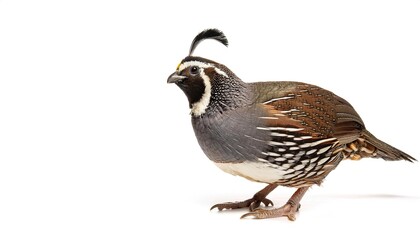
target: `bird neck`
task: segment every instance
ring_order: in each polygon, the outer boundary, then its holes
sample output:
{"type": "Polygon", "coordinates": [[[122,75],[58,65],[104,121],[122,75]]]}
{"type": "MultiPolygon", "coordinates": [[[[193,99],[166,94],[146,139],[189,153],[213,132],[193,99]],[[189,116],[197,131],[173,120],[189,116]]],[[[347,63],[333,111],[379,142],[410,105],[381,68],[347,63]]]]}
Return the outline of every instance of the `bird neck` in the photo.
{"type": "Polygon", "coordinates": [[[224,113],[224,112],[249,105],[251,101],[251,94],[250,87],[245,83],[238,79],[226,79],[226,78],[220,81],[213,81],[211,88],[211,94],[209,103],[203,115],[211,116],[212,115],[224,113]]]}

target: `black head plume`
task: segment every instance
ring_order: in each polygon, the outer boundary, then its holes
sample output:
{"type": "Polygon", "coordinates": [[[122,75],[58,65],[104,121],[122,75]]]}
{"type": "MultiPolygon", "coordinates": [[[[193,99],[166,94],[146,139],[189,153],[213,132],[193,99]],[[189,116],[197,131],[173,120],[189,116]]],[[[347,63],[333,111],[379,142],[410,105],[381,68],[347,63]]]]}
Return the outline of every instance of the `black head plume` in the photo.
{"type": "Polygon", "coordinates": [[[218,41],[227,47],[228,45],[228,41],[226,37],[223,32],[217,29],[206,29],[197,35],[192,42],[189,53],[189,56],[191,56],[195,49],[201,41],[208,39],[213,39],[218,41]]]}

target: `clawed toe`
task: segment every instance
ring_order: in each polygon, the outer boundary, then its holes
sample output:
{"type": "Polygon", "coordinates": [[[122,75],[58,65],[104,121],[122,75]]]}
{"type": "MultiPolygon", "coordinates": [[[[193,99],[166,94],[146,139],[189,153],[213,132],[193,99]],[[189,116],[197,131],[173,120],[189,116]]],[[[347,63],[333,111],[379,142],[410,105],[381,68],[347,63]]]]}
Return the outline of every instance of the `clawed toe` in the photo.
{"type": "Polygon", "coordinates": [[[210,209],[210,211],[216,208],[220,211],[226,210],[235,209],[246,207],[247,206],[242,206],[244,205],[243,202],[228,202],[224,203],[218,204],[213,205],[210,209]]]}
{"type": "Polygon", "coordinates": [[[251,212],[245,214],[240,217],[242,219],[246,218],[255,219],[261,219],[262,217],[263,214],[264,216],[263,209],[256,209],[251,212]]]}
{"type": "Polygon", "coordinates": [[[285,205],[280,208],[268,209],[263,209],[259,208],[262,202],[265,206],[273,206],[273,202],[266,198],[267,194],[273,190],[277,186],[270,184],[265,188],[256,194],[255,194],[253,198],[240,202],[231,202],[219,204],[214,205],[210,210],[217,208],[221,211],[225,209],[235,209],[248,207],[251,211],[241,216],[241,219],[244,218],[262,219],[271,218],[281,217],[285,216],[292,221],[296,220],[296,214],[299,210],[301,206],[300,202],[303,196],[309,187],[302,187],[297,190],[288,201],[285,205]]]}
{"type": "Polygon", "coordinates": [[[244,208],[249,207],[251,203],[252,204],[251,200],[245,200],[247,201],[237,202],[229,202],[213,205],[210,210],[212,210],[215,208],[216,208],[220,211],[224,210],[224,209],[228,210],[244,208]]]}
{"type": "Polygon", "coordinates": [[[258,208],[261,204],[262,203],[266,206],[273,206],[273,202],[270,200],[266,198],[259,200],[257,200],[253,198],[247,200],[239,202],[228,202],[214,205],[209,209],[212,210],[216,208],[220,211],[227,210],[245,208],[249,208],[251,212],[258,208]]]}
{"type": "Polygon", "coordinates": [[[259,208],[262,202],[266,207],[270,206],[274,206],[273,202],[270,200],[266,198],[263,199],[258,201],[253,201],[249,206],[249,210],[252,211],[253,211],[259,208]]]}
{"type": "Polygon", "coordinates": [[[252,211],[256,210],[261,204],[262,203],[266,206],[273,206],[273,202],[265,197],[273,190],[278,186],[275,184],[270,184],[265,187],[265,188],[258,192],[250,199],[244,200],[246,201],[236,202],[230,202],[213,205],[210,210],[216,208],[220,211],[224,210],[225,209],[230,209],[249,208],[251,212],[252,211]]]}
{"type": "Polygon", "coordinates": [[[241,219],[245,218],[260,219],[272,218],[285,216],[289,218],[288,219],[292,221],[296,220],[296,214],[300,206],[300,204],[295,206],[293,206],[289,203],[288,203],[283,206],[283,207],[275,209],[256,209],[253,211],[245,214],[241,216],[241,219]]]}

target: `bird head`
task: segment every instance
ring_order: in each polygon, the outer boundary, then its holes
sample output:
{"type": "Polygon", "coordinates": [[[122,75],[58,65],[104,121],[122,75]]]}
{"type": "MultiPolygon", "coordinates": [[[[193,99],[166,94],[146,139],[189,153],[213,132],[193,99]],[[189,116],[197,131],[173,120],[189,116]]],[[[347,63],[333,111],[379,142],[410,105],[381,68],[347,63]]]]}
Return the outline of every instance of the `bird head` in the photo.
{"type": "Polygon", "coordinates": [[[228,41],[225,35],[220,30],[214,29],[207,29],[197,35],[192,42],[190,49],[189,55],[181,61],[175,72],[170,75],[167,80],[167,83],[174,83],[184,92],[188,99],[192,115],[197,117],[205,113],[207,108],[211,105],[216,108],[222,109],[224,105],[226,108],[230,99],[226,96],[231,88],[235,88],[235,82],[240,81],[226,66],[211,60],[200,57],[192,56],[193,52],[200,42],[206,39],[213,39],[218,41],[228,47],[228,41]]]}

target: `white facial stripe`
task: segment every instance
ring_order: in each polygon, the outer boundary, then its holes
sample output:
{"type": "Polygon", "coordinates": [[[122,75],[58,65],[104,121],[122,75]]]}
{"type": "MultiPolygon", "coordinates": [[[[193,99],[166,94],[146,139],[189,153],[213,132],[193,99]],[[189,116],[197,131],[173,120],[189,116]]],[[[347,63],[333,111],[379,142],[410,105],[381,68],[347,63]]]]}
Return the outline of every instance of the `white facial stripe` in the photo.
{"type": "Polygon", "coordinates": [[[205,63],[198,61],[187,61],[189,62],[185,62],[180,65],[177,71],[180,72],[187,68],[191,66],[196,66],[202,68],[202,69],[210,67],[214,68],[217,73],[226,77],[228,77],[228,76],[225,72],[218,68],[214,66],[214,64],[209,63],[205,63]]]}
{"type": "Polygon", "coordinates": [[[194,116],[199,116],[204,113],[210,102],[211,93],[211,89],[210,78],[205,74],[203,69],[200,70],[200,75],[204,81],[205,89],[203,94],[199,101],[193,104],[192,103],[191,114],[194,116]]]}
{"type": "Polygon", "coordinates": [[[205,63],[198,61],[187,61],[189,62],[185,62],[180,65],[178,69],[178,72],[180,72],[187,68],[191,66],[197,66],[201,68],[215,67],[214,66],[214,65],[209,63],[205,63]]]}
{"type": "Polygon", "coordinates": [[[228,75],[223,71],[218,68],[215,67],[215,71],[220,75],[222,75],[227,78],[228,78],[228,75]]]}
{"type": "Polygon", "coordinates": [[[210,67],[215,69],[216,73],[225,77],[228,78],[228,75],[223,71],[215,66],[214,64],[210,63],[206,63],[198,61],[188,61],[179,65],[178,70],[177,68],[178,73],[179,73],[185,69],[192,66],[196,66],[200,68],[200,75],[204,82],[205,87],[204,92],[202,96],[198,102],[192,104],[191,113],[194,116],[199,116],[204,113],[210,102],[211,94],[211,87],[210,78],[205,74],[204,69],[208,68],[210,67]]]}

